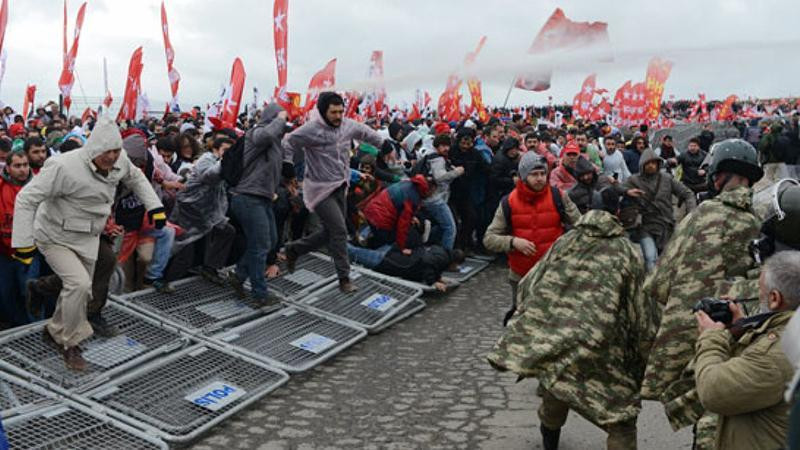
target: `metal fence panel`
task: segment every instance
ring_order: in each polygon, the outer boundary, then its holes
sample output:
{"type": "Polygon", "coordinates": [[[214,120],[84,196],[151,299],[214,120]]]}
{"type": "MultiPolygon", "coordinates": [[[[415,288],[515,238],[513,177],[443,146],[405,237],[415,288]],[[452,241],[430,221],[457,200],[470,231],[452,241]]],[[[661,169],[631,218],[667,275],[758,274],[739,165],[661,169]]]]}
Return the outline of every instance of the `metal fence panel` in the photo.
{"type": "Polygon", "coordinates": [[[299,372],[307,370],[321,363],[366,337],[366,331],[334,318],[321,315],[292,306],[265,317],[257,319],[215,336],[214,339],[226,343],[233,350],[290,372],[299,372]]]}
{"type": "Polygon", "coordinates": [[[25,326],[0,336],[0,364],[13,372],[21,373],[25,378],[31,375],[72,392],[83,392],[102,382],[114,374],[136,365],[151,358],[179,347],[184,343],[177,330],[159,323],[155,320],[123,306],[111,302],[103,309],[103,315],[109,323],[117,327],[119,335],[110,339],[94,336],[81,344],[83,355],[88,364],[86,370],[81,372],[72,371],[66,368],[60,352],[44,341],[44,321],[25,326]]]}
{"type": "Polygon", "coordinates": [[[468,280],[487,267],[490,263],[486,261],[471,257],[466,259],[463,263],[459,265],[459,271],[447,271],[442,274],[443,277],[453,279],[462,283],[468,280]]]}
{"type": "Polygon", "coordinates": [[[119,296],[111,296],[115,301],[169,323],[190,333],[212,332],[230,324],[241,322],[278,308],[277,304],[267,307],[249,297],[243,300],[238,298],[231,287],[217,285],[207,281],[200,277],[192,277],[172,283],[177,292],[170,294],[161,294],[152,289],[143,290],[119,296]]]}
{"type": "Polygon", "coordinates": [[[340,318],[371,331],[390,319],[409,303],[420,296],[422,291],[401,280],[372,272],[351,271],[351,280],[358,289],[354,292],[345,294],[339,290],[338,283],[334,282],[318,291],[313,292],[301,300],[301,304],[327,315],[340,318]]]}
{"type": "Polygon", "coordinates": [[[383,324],[370,331],[372,333],[379,333],[392,326],[411,317],[426,308],[427,304],[421,299],[416,299],[409,303],[392,318],[383,324]]]}
{"type": "Polygon", "coordinates": [[[193,346],[147,364],[126,374],[87,394],[88,398],[105,406],[105,413],[158,430],[166,441],[185,442],[195,438],[215,425],[285,383],[289,378],[286,373],[250,358],[234,354],[207,343],[193,346]]]}
{"type": "Polygon", "coordinates": [[[103,417],[72,403],[68,405],[52,406],[5,419],[3,423],[10,446],[14,449],[83,449],[87,450],[104,449],[146,450],[167,449],[167,445],[162,441],[148,435],[144,432],[128,426],[118,421],[103,417]]]}
{"type": "Polygon", "coordinates": [[[294,273],[289,274],[285,262],[279,261],[278,265],[281,272],[281,276],[268,280],[269,291],[283,300],[291,300],[299,297],[332,281],[336,278],[335,268],[331,259],[325,255],[317,253],[309,253],[298,258],[294,273]]]}
{"type": "Polygon", "coordinates": [[[7,418],[30,410],[39,408],[43,405],[53,401],[53,395],[39,387],[6,373],[0,372],[0,417],[7,418]]]}

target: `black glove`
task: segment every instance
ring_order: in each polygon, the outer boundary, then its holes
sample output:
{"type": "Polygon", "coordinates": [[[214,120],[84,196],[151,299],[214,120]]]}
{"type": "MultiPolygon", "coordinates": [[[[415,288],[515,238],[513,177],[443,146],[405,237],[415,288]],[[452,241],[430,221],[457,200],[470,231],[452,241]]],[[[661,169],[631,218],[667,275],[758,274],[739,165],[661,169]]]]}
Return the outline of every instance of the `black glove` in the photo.
{"type": "Polygon", "coordinates": [[[164,207],[159,207],[148,211],[148,215],[150,222],[154,227],[156,229],[160,230],[166,225],[167,221],[166,213],[164,207]]]}

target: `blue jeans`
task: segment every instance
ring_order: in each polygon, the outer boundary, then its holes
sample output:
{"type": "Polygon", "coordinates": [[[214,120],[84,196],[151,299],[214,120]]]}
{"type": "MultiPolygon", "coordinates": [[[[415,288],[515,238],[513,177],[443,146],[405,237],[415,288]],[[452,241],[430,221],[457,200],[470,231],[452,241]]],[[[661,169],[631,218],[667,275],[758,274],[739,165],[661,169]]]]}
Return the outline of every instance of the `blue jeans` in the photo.
{"type": "Polygon", "coordinates": [[[348,243],[347,248],[348,257],[353,263],[358,264],[370,269],[373,269],[379,265],[387,253],[391,250],[392,246],[390,245],[384,245],[374,250],[366,248],[358,247],[348,243]]]}
{"type": "Polygon", "coordinates": [[[15,326],[22,325],[32,322],[34,318],[30,317],[25,308],[24,302],[26,285],[27,280],[38,277],[41,256],[37,255],[30,266],[26,266],[18,261],[14,260],[10,257],[0,255],[0,321],[9,323],[15,326]]]}
{"type": "Polygon", "coordinates": [[[268,252],[277,244],[277,234],[274,214],[271,201],[262,197],[243,194],[237,194],[231,198],[231,211],[234,216],[244,231],[246,242],[246,250],[236,266],[236,275],[242,282],[249,278],[253,296],[257,299],[267,299],[267,283],[265,274],[268,252]]]}
{"type": "Polygon", "coordinates": [[[169,261],[175,237],[175,229],[170,227],[165,227],[161,229],[153,229],[144,233],[145,236],[155,238],[152,260],[146,271],[145,278],[149,280],[161,280],[164,276],[164,272],[169,261]]]}
{"type": "Polygon", "coordinates": [[[428,213],[431,219],[440,229],[442,234],[441,241],[441,246],[448,250],[452,250],[454,245],[456,234],[456,225],[454,217],[447,203],[443,202],[437,202],[430,204],[425,204],[424,208],[428,213]]]}
{"type": "Polygon", "coordinates": [[[643,232],[639,240],[639,243],[642,250],[645,261],[645,265],[647,272],[652,271],[656,264],[658,256],[658,252],[654,238],[648,234],[643,232]]]}

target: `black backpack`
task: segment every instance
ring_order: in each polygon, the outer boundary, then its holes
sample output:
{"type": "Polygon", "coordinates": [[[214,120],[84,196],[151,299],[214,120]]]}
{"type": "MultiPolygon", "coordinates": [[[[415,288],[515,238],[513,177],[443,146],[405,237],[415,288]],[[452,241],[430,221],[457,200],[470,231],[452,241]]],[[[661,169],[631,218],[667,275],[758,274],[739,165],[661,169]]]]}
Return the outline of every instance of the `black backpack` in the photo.
{"type": "Polygon", "coordinates": [[[417,161],[413,168],[411,170],[410,176],[421,175],[426,176],[430,176],[430,159],[441,156],[437,153],[433,153],[427,155],[421,159],[417,161]]]}
{"type": "Polygon", "coordinates": [[[238,138],[234,144],[230,148],[225,151],[221,160],[221,166],[220,175],[223,180],[227,183],[229,187],[233,187],[237,185],[241,179],[244,168],[244,145],[246,135],[245,135],[238,138]]]}

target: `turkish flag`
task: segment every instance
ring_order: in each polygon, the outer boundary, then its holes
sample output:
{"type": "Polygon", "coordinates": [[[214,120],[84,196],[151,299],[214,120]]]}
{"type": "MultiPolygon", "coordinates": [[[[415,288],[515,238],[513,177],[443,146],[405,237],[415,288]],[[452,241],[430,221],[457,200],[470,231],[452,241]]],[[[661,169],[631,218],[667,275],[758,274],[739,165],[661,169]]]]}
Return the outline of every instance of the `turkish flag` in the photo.
{"type": "MultiPolygon", "coordinates": [[[[537,35],[528,51],[529,54],[540,55],[557,52],[583,49],[596,46],[603,53],[610,53],[610,42],[607,29],[607,22],[574,22],[567,17],[561,9],[557,8],[546,22],[537,35]]],[[[552,67],[542,68],[530,73],[518,75],[514,86],[525,90],[542,91],[549,89],[552,72],[552,67]]]]}
{"type": "Polygon", "coordinates": [[[138,47],[133,53],[130,60],[126,85],[122,105],[116,121],[133,120],[136,116],[136,112],[138,99],[140,92],[140,79],[143,67],[142,60],[142,47],[138,47]]]}
{"type": "Polygon", "coordinates": [[[179,73],[173,66],[175,54],[169,36],[169,32],[166,12],[164,3],[162,0],[161,11],[161,15],[162,29],[167,66],[168,75],[172,97],[171,107],[166,110],[173,110],[177,104],[177,94],[181,78],[179,73]]]}
{"type": "Polygon", "coordinates": [[[655,57],[651,59],[648,65],[645,81],[646,91],[646,118],[650,120],[655,120],[660,113],[661,105],[661,101],[663,97],[664,87],[666,81],[670,74],[672,66],[672,62],[655,57]]]}
{"type": "MultiPolygon", "coordinates": [[[[278,87],[285,89],[287,83],[288,57],[288,0],[275,0],[273,10],[273,31],[276,65],[278,76],[278,87]]],[[[281,100],[287,101],[288,97],[281,100]]]]}
{"type": "Polygon", "coordinates": [[[80,8],[78,13],[72,46],[66,55],[63,62],[62,72],[58,84],[59,88],[64,98],[64,104],[68,111],[71,104],[71,90],[74,83],[74,67],[78,49],[80,35],[85,15],[86,4],[85,1],[80,8]]]}
{"type": "Polygon", "coordinates": [[[230,83],[222,103],[222,110],[220,114],[220,121],[223,128],[235,128],[237,122],[246,76],[245,70],[241,59],[237,57],[234,61],[232,68],[230,83]]]}
{"type": "Polygon", "coordinates": [[[26,88],[23,106],[22,117],[27,120],[30,107],[34,102],[36,89],[36,85],[28,85],[26,88]]]}
{"type": "Polygon", "coordinates": [[[335,79],[336,57],[326,64],[324,68],[319,71],[311,78],[306,96],[304,111],[306,114],[315,106],[320,92],[328,90],[335,85],[335,79]]]}

